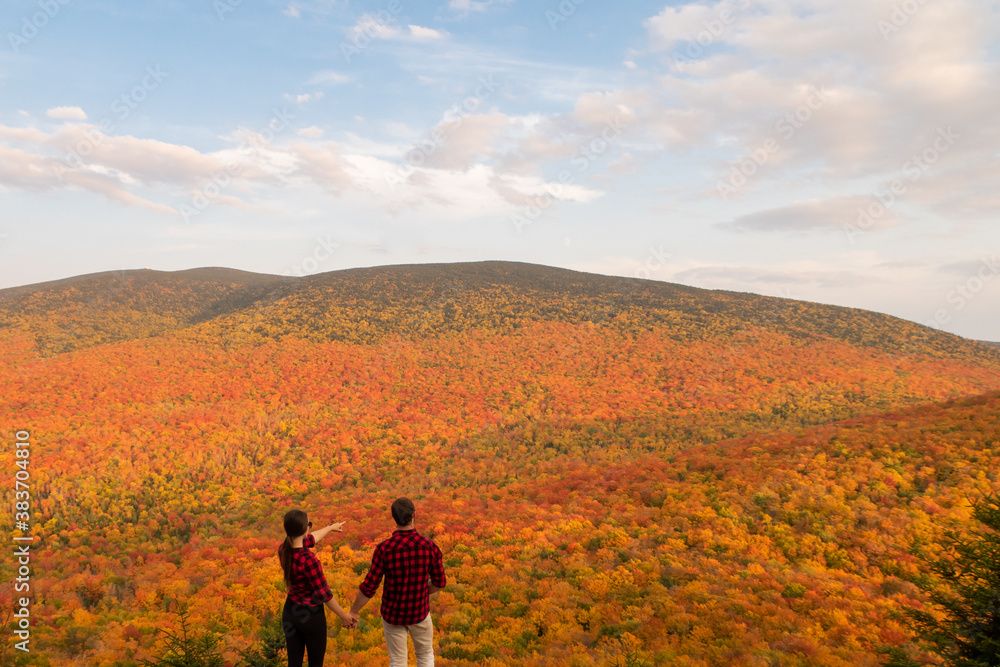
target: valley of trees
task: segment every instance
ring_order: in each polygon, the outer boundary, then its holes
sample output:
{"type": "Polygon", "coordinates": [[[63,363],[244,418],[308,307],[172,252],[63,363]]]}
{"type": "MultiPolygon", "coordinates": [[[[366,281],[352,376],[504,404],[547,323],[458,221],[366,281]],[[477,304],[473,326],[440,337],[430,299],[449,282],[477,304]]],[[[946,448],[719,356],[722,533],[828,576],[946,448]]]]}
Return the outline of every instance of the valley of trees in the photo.
{"type": "MultiPolygon", "coordinates": [[[[300,506],[315,524],[347,519],[344,535],[332,535],[316,549],[340,603],[351,601],[376,543],[392,531],[387,505],[400,494],[416,500],[420,531],[436,540],[445,555],[449,585],[432,600],[441,664],[606,665],[626,657],[647,665],[881,665],[892,648],[916,660],[936,660],[913,630],[906,609],[933,609],[923,588],[934,576],[922,563],[941,554],[946,530],[967,531],[974,498],[997,489],[1000,455],[1000,350],[890,317],[857,310],[501,262],[350,270],[297,279],[206,269],[168,274],[129,271],[0,292],[0,380],[5,388],[0,421],[9,432],[31,430],[34,547],[33,652],[16,664],[132,667],[163,649],[157,629],[177,630],[176,601],[189,605],[193,625],[222,632],[225,660],[234,664],[285,595],[276,556],[284,511],[300,506]]],[[[331,623],[328,657],[334,664],[381,665],[386,661],[376,597],[353,632],[331,623]]],[[[4,560],[2,577],[12,580],[15,564],[4,560]]]]}

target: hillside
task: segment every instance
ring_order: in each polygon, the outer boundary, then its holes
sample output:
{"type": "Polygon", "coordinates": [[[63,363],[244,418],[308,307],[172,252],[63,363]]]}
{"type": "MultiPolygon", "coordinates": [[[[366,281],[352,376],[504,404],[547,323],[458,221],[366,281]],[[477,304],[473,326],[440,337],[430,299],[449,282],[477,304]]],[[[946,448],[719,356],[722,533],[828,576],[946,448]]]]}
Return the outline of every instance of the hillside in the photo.
{"type": "Polygon", "coordinates": [[[257,301],[279,298],[295,282],[294,278],[253,273],[225,268],[201,268],[182,271],[168,272],[145,269],[102,272],[0,290],[0,332],[11,334],[29,334],[39,355],[48,356],[91,346],[160,335],[247,307],[257,301]]]}
{"type": "MultiPolygon", "coordinates": [[[[140,373],[131,388],[137,402],[111,392],[102,368],[94,365],[70,382],[69,406],[43,409],[47,425],[36,442],[39,556],[48,566],[38,577],[46,592],[35,612],[43,624],[39,642],[59,665],[77,656],[98,667],[129,656],[147,656],[158,646],[152,628],[176,627],[166,610],[173,599],[192,600],[194,616],[228,626],[227,646],[240,649],[251,641],[249,619],[277,606],[283,597],[273,551],[281,538],[279,516],[292,505],[307,508],[316,522],[348,519],[348,533],[318,550],[329,580],[340,601],[350,598],[376,542],[388,535],[386,506],[400,492],[414,497],[424,517],[419,528],[443,548],[451,584],[434,602],[443,665],[468,665],[493,656],[517,665],[602,664],[634,648],[657,664],[756,665],[763,659],[804,666],[878,665],[877,649],[884,644],[908,646],[913,639],[898,611],[923,599],[912,582],[923,576],[916,557],[940,549],[942,531],[968,520],[967,494],[995,487],[1000,466],[1000,393],[769,435],[760,434],[654,454],[616,439],[613,425],[595,420],[584,430],[552,430],[544,442],[525,430],[490,426],[463,436],[462,425],[484,423],[476,408],[447,394],[395,413],[380,398],[370,410],[351,401],[281,398],[283,364],[249,368],[263,395],[242,406],[232,402],[247,386],[230,380],[204,385],[206,368],[197,363],[191,374],[201,382],[178,386],[179,399],[140,373]],[[233,391],[210,401],[190,391],[233,391]],[[74,400],[93,404],[88,414],[74,400]]],[[[330,648],[355,664],[380,665],[381,634],[371,608],[360,632],[335,631],[330,648]]],[[[140,367],[154,365],[162,350],[129,350],[140,367]]],[[[656,433],[656,420],[629,414],[630,427],[656,433]]]]}
{"type": "Polygon", "coordinates": [[[587,322],[614,327],[633,334],[658,326],[675,341],[727,338],[758,329],[804,340],[827,338],[880,351],[1000,364],[1000,349],[897,318],[869,311],[744,293],[702,289],[657,281],[606,276],[518,262],[488,261],[482,262],[388,266],[342,270],[298,278],[216,268],[166,272],[145,269],[99,273],[0,291],[0,328],[33,335],[39,354],[48,355],[97,344],[150,337],[204,323],[207,337],[260,339],[293,336],[309,340],[375,343],[395,335],[435,335],[474,329],[507,333],[530,321],[587,322]]]}
{"type": "MultiPolygon", "coordinates": [[[[101,301],[99,286],[110,274],[5,291],[1,304],[20,318],[0,331],[1,422],[32,430],[32,531],[38,538],[37,640],[52,664],[127,667],[157,651],[156,628],[176,628],[171,600],[191,600],[198,627],[223,624],[228,658],[249,644],[260,617],[285,597],[273,552],[282,538],[280,516],[294,505],[308,510],[315,525],[348,518],[348,532],[317,551],[340,602],[353,595],[375,542],[388,534],[386,506],[399,494],[413,497],[423,518],[419,528],[442,546],[452,582],[434,602],[443,666],[476,664],[491,656],[513,665],[602,665],[635,650],[655,665],[876,665],[881,644],[907,645],[912,638],[897,618],[902,605],[921,599],[911,582],[922,576],[914,554],[937,550],[942,530],[968,518],[962,495],[996,483],[1000,365],[992,348],[876,313],[503,262],[357,269],[294,279],[214,269],[124,276],[128,289],[101,301]],[[79,328],[71,344],[39,346],[52,320],[79,328]],[[94,296],[91,311],[72,308],[80,293],[94,296]]],[[[376,600],[366,609],[359,632],[332,631],[330,661],[363,665],[385,663],[376,600]]]]}
{"type": "Polygon", "coordinates": [[[475,329],[509,332],[525,321],[589,322],[615,327],[634,334],[660,325],[668,336],[681,342],[731,337],[745,331],[760,329],[810,341],[822,337],[884,351],[935,356],[943,358],[1000,362],[1000,352],[985,349],[981,344],[894,317],[868,311],[744,293],[702,289],[658,281],[605,276],[524,263],[491,261],[487,262],[391,266],[344,270],[305,277],[292,294],[264,308],[259,304],[214,322],[225,333],[246,329],[245,321],[255,322],[255,332],[270,336],[293,335],[313,340],[338,340],[371,343],[393,334],[411,335],[475,329]]]}

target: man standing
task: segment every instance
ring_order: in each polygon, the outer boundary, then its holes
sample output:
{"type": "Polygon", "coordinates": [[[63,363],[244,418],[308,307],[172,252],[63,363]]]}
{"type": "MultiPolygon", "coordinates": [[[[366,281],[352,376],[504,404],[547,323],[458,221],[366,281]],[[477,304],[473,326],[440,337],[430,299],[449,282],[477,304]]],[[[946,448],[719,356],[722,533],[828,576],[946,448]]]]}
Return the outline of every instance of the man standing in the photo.
{"type": "Polygon", "coordinates": [[[418,667],[434,667],[433,627],[429,606],[429,595],[445,587],[446,581],[440,549],[430,540],[418,534],[414,527],[415,506],[410,499],[403,497],[394,501],[390,509],[397,528],[391,537],[377,545],[372,557],[371,567],[351,607],[350,615],[356,622],[360,611],[375,594],[384,575],[385,579],[381,607],[382,621],[391,667],[407,667],[407,634],[412,638],[418,667]]]}

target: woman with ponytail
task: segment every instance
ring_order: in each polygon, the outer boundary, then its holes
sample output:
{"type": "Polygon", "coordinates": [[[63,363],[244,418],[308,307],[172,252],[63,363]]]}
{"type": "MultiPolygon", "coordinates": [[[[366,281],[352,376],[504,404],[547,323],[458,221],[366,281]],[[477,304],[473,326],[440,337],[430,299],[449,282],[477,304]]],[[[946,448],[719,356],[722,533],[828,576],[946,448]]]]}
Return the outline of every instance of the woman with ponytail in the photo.
{"type": "Polygon", "coordinates": [[[342,532],[343,522],[335,523],[314,532],[308,532],[312,525],[304,511],[295,509],[286,513],[284,517],[285,540],[278,550],[279,561],[283,570],[286,587],[288,592],[282,614],[282,624],[285,633],[289,667],[302,667],[304,654],[308,651],[308,667],[323,667],[327,640],[327,627],[324,605],[329,607],[341,620],[343,627],[351,628],[356,627],[356,622],[337,602],[327,584],[320,561],[310,549],[331,531],[342,532]]]}

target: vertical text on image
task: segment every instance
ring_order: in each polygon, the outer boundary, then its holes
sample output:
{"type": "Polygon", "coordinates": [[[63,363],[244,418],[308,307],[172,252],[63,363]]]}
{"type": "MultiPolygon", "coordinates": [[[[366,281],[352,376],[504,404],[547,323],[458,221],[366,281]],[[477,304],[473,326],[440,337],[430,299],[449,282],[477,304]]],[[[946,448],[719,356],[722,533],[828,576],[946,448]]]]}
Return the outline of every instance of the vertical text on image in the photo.
{"type": "MultiPolygon", "coordinates": [[[[14,580],[14,591],[25,595],[14,600],[14,635],[22,641],[15,643],[15,648],[29,653],[30,629],[29,593],[31,589],[31,559],[30,544],[18,544],[33,541],[33,535],[15,535],[13,539],[15,543],[14,553],[17,560],[17,576],[14,580]]],[[[15,466],[19,469],[15,470],[15,527],[23,531],[28,531],[30,527],[30,486],[28,482],[30,475],[28,470],[30,459],[30,432],[23,429],[15,432],[15,466]]]]}

